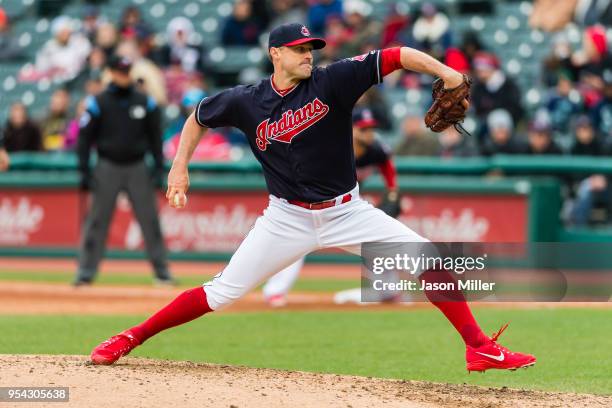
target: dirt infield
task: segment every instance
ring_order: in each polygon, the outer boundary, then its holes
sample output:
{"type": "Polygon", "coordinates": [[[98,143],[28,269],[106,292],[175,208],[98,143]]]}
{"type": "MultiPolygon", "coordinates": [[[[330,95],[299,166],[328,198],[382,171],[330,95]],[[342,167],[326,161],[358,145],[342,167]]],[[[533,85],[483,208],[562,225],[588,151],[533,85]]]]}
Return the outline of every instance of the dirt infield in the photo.
{"type": "MultiPolygon", "coordinates": [[[[147,286],[96,286],[75,288],[67,284],[53,283],[18,282],[0,282],[0,314],[53,314],[102,315],[121,315],[148,314],[160,309],[184,290],[173,288],[158,288],[147,286]]],[[[321,311],[326,310],[398,310],[398,308],[429,308],[433,306],[426,302],[419,302],[412,304],[402,304],[392,303],[359,305],[353,304],[334,305],[332,293],[291,292],[289,296],[289,304],[283,310],[321,311]]],[[[473,303],[482,307],[524,309],[569,307],[573,308],[580,307],[612,309],[612,302],[600,303],[519,303],[519,302],[473,303]]],[[[268,311],[273,310],[265,303],[261,292],[252,292],[220,313],[226,313],[260,311],[268,311]]]]}
{"type": "MultiPolygon", "coordinates": [[[[195,363],[126,358],[114,366],[91,366],[84,356],[66,356],[0,355],[0,364],[3,368],[0,374],[1,383],[13,386],[49,386],[70,388],[70,402],[60,404],[46,404],[52,406],[114,408],[122,406],[155,408],[172,406],[189,407],[233,407],[237,408],[280,407],[466,407],[555,407],[566,406],[599,407],[612,406],[612,397],[505,389],[495,389],[463,385],[454,385],[298,372],[195,363]],[[33,378],[39,379],[35,384],[33,378]]],[[[28,403],[33,407],[46,406],[41,403],[28,403]]],[[[1,405],[21,407],[23,403],[1,405]]]]}

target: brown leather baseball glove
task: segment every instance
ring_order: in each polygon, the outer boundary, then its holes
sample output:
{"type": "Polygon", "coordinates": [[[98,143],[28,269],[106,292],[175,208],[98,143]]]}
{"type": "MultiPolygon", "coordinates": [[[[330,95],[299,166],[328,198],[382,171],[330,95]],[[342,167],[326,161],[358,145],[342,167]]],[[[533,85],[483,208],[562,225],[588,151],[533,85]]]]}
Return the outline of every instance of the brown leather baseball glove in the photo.
{"type": "Polygon", "coordinates": [[[439,78],[434,81],[432,93],[433,104],[425,115],[425,123],[428,128],[435,132],[440,132],[450,126],[454,126],[459,129],[463,130],[460,124],[465,118],[467,109],[469,105],[470,90],[472,82],[468,76],[464,75],[463,83],[456,87],[451,89],[444,89],[444,82],[439,78]]]}

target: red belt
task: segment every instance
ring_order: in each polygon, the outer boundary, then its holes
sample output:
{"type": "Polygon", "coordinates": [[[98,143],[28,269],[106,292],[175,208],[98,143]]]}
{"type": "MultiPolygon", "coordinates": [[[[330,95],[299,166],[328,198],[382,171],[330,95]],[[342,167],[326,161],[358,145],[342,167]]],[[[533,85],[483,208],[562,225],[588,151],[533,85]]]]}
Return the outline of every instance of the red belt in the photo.
{"type": "MultiPolygon", "coordinates": [[[[299,206],[306,209],[313,210],[318,210],[327,208],[332,207],[336,205],[336,199],[329,200],[315,203],[308,203],[296,200],[288,200],[287,202],[293,205],[299,206]]],[[[340,204],[343,204],[352,200],[352,196],[349,192],[343,196],[340,204]]]]}

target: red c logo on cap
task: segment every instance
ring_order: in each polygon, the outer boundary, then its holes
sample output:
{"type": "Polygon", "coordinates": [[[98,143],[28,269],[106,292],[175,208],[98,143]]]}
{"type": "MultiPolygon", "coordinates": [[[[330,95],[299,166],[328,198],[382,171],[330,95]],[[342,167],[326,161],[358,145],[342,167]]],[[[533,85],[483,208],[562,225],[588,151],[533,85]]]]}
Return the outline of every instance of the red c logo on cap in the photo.
{"type": "Polygon", "coordinates": [[[301,29],[301,34],[308,37],[311,35],[307,27],[303,26],[301,29]]]}

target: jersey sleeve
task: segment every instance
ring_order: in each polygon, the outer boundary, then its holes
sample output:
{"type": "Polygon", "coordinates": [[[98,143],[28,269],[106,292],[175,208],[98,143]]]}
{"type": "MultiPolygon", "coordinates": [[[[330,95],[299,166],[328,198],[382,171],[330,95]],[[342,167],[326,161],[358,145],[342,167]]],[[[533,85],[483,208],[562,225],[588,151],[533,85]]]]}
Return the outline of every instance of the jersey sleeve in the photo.
{"type": "Polygon", "coordinates": [[[382,82],[381,59],[381,53],[379,49],[362,55],[345,59],[328,65],[325,69],[329,79],[329,86],[332,87],[337,98],[342,105],[350,110],[362,94],[368,90],[371,86],[382,82]]]}
{"type": "Polygon", "coordinates": [[[236,118],[235,112],[237,91],[235,87],[221,92],[213,96],[203,98],[198,104],[195,111],[195,119],[200,126],[210,128],[214,128],[228,126],[235,126],[236,118]]]}

